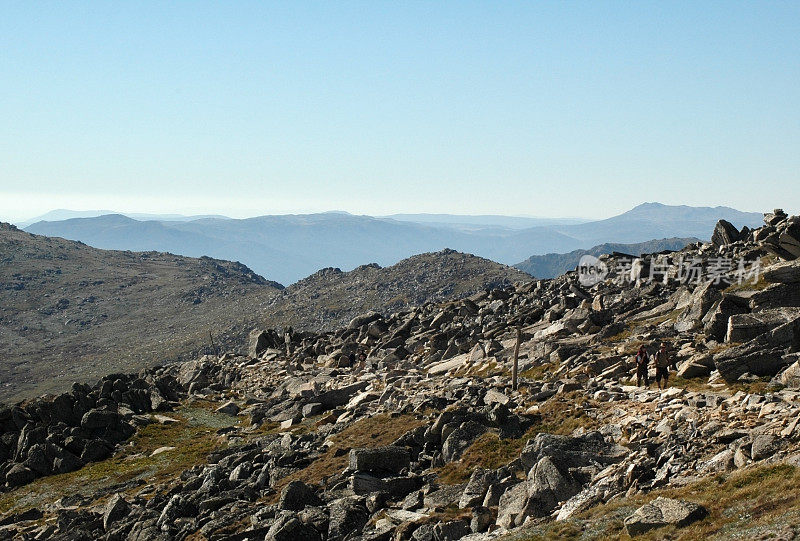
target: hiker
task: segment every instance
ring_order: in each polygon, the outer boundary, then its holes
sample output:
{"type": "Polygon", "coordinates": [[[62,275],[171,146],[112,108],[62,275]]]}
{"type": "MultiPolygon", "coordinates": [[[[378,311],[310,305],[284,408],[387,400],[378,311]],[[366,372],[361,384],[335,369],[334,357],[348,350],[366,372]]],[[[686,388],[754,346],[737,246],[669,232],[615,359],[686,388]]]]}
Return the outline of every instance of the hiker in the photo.
{"type": "Polygon", "coordinates": [[[671,361],[666,344],[662,342],[659,349],[655,355],[656,374],[655,378],[659,389],[667,389],[669,374],[669,367],[671,363],[674,368],[674,361],[671,361]],[[661,382],[663,378],[663,388],[661,382]]]}
{"type": "Polygon", "coordinates": [[[645,387],[649,387],[648,368],[649,357],[644,345],[640,345],[640,346],[635,358],[636,365],[637,387],[642,385],[642,380],[645,387]]]}

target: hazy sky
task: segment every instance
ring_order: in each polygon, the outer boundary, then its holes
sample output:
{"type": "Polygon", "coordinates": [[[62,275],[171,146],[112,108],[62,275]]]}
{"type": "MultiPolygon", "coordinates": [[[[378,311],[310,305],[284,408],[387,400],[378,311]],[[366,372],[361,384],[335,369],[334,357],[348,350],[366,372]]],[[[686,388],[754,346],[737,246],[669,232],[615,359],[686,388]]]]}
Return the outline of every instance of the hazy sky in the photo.
{"type": "Polygon", "coordinates": [[[20,220],[57,208],[186,213],[215,212],[234,216],[341,209],[356,213],[435,212],[607,217],[645,201],[698,205],[726,205],[759,212],[778,206],[800,211],[800,1],[784,2],[311,2],[3,2],[0,20],[0,219],[20,220]]]}

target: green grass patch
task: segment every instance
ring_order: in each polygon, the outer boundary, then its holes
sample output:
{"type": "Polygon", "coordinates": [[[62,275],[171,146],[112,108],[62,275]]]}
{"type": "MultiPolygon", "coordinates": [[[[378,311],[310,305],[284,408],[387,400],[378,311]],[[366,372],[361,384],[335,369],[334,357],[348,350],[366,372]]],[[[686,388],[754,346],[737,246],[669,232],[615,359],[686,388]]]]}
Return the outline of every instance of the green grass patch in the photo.
{"type": "Polygon", "coordinates": [[[457,484],[467,481],[475,469],[480,468],[496,469],[509,463],[518,457],[528,440],[540,433],[546,433],[566,435],[581,427],[588,429],[598,428],[599,423],[590,413],[598,406],[593,402],[585,399],[584,395],[578,392],[560,394],[541,405],[539,412],[539,420],[520,438],[501,438],[494,432],[485,433],[478,438],[465,450],[460,459],[447,464],[437,470],[438,481],[444,484],[457,484]]]}
{"type": "Polygon", "coordinates": [[[141,479],[147,485],[170,482],[186,469],[204,462],[210,452],[226,445],[226,441],[215,434],[218,429],[236,424],[238,419],[222,414],[215,414],[202,407],[191,406],[169,414],[178,423],[164,424],[154,423],[138,429],[136,434],[111,458],[98,462],[91,463],[74,472],[44,477],[0,496],[0,513],[23,511],[33,507],[40,507],[61,497],[77,494],[88,496],[100,488],[141,479]],[[175,447],[170,450],[151,456],[154,451],[163,447],[175,447]]]}
{"type": "Polygon", "coordinates": [[[311,485],[320,485],[329,477],[337,473],[341,473],[347,466],[349,459],[349,451],[353,448],[367,448],[378,447],[390,444],[407,432],[423,424],[423,420],[411,415],[402,415],[394,417],[385,414],[358,421],[330,438],[333,444],[323,455],[301,470],[281,479],[275,487],[276,493],[272,499],[276,500],[283,486],[294,480],[300,480],[311,485]]]}
{"type": "Polygon", "coordinates": [[[532,367],[520,373],[519,376],[523,378],[541,381],[553,379],[552,374],[559,368],[559,363],[547,362],[540,365],[532,367]]]}

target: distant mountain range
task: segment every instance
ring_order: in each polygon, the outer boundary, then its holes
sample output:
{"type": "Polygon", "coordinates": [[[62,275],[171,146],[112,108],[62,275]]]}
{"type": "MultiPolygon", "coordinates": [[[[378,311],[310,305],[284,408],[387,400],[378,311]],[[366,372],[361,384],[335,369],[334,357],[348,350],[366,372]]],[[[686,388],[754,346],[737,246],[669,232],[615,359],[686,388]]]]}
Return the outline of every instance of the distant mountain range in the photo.
{"type": "Polygon", "coordinates": [[[634,256],[645,254],[656,253],[663,251],[677,251],[692,243],[700,241],[700,239],[693,237],[689,238],[672,238],[656,240],[632,244],[606,243],[593,247],[587,250],[576,250],[563,254],[549,254],[532,256],[521,263],[516,263],[515,267],[539,279],[553,278],[561,275],[576,268],[582,256],[587,255],[597,256],[618,252],[634,256]]]}
{"type": "MultiPolygon", "coordinates": [[[[24,228],[32,224],[42,221],[61,221],[74,218],[90,218],[119,213],[111,210],[97,210],[77,211],[66,209],[57,209],[31,219],[15,223],[18,228],[24,228]]],[[[138,220],[184,221],[189,221],[204,218],[209,218],[230,219],[222,215],[198,215],[166,214],[132,213],[121,213],[126,216],[138,220]]]]}
{"type": "Polygon", "coordinates": [[[284,284],[290,284],[324,267],[337,267],[347,271],[370,261],[385,267],[411,255],[450,248],[510,265],[537,254],[564,253],[605,243],[637,243],[668,237],[709,239],[718,219],[726,219],[738,227],[760,225],[764,216],[758,213],[748,213],[725,207],[669,206],[657,203],[646,203],[612,218],[581,223],[557,223],[522,228],[518,217],[502,223],[497,217],[438,215],[407,215],[379,218],[337,212],[305,215],[278,215],[244,219],[208,218],[184,220],[137,220],[120,214],[52,221],[41,221],[24,228],[28,232],[77,240],[98,248],[141,251],[154,250],[196,257],[206,256],[243,262],[261,275],[284,284]]]}
{"type": "Polygon", "coordinates": [[[576,224],[591,221],[590,219],[572,218],[548,218],[492,215],[462,215],[440,214],[395,214],[382,217],[388,219],[468,230],[488,228],[525,229],[533,227],[576,224]]]}

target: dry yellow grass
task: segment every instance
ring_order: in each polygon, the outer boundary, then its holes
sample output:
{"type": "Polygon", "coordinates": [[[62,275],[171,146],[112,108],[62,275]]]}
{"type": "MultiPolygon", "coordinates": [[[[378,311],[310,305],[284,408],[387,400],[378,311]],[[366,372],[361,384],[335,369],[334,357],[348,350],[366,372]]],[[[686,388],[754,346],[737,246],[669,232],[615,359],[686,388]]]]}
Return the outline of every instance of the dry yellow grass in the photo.
{"type": "Polygon", "coordinates": [[[635,538],[648,541],[663,540],[686,541],[704,539],[781,539],[774,532],[790,526],[800,529],[800,469],[787,464],[752,467],[726,475],[719,475],[682,487],[655,491],[649,494],[620,499],[591,509],[571,519],[535,527],[508,538],[517,541],[539,541],[561,539],[601,540],[610,539],[631,539],[624,530],[624,518],[645,503],[659,496],[683,499],[701,504],[709,511],[709,517],[685,528],[667,527],[654,530],[635,538]]]}

